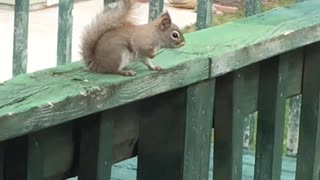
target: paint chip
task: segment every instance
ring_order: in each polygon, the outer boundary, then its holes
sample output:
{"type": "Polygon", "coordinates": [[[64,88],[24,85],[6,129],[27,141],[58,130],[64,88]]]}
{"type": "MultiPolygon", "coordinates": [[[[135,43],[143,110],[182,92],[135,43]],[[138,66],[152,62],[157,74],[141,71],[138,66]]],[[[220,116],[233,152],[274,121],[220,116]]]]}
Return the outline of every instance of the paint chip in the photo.
{"type": "Polygon", "coordinates": [[[286,36],[287,35],[291,34],[291,33],[295,31],[291,30],[288,31],[282,34],[286,36]]]}

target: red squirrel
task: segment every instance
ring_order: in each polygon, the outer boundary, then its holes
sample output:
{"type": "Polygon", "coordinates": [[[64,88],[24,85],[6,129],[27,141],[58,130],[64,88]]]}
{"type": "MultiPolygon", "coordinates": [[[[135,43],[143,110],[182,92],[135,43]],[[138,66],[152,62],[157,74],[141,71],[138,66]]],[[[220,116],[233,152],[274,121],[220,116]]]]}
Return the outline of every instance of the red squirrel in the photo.
{"type": "Polygon", "coordinates": [[[131,61],[140,60],[151,70],[158,71],[162,69],[160,66],[154,66],[151,61],[155,56],[158,49],[167,48],[171,49],[175,48],[179,48],[185,45],[185,40],[183,34],[176,24],[172,23],[171,17],[167,11],[163,13],[155,20],[146,24],[140,25],[136,25],[129,20],[129,14],[131,13],[133,3],[129,0],[120,0],[116,2],[117,6],[116,8],[106,7],[103,12],[98,13],[91,23],[86,26],[82,34],[81,49],[81,54],[88,70],[93,72],[104,73],[119,74],[125,76],[132,76],[136,75],[136,72],[132,70],[123,70],[131,61]]]}

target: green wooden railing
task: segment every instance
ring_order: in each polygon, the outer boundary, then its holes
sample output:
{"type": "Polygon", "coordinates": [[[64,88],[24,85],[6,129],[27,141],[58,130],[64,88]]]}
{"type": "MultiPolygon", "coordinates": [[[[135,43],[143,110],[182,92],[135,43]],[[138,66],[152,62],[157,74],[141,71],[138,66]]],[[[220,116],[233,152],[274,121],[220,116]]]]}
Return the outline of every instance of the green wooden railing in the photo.
{"type": "MultiPolygon", "coordinates": [[[[27,64],[28,20],[28,1],[16,0],[15,17],[13,68],[14,78],[5,82],[0,85],[0,180],[59,180],[78,175],[79,180],[110,180],[112,164],[138,155],[137,180],[162,180],[166,179],[201,180],[208,179],[209,161],[214,162],[213,173],[214,180],[234,180],[242,178],[242,144],[244,122],[252,120],[252,113],[258,111],[257,122],[256,151],[254,180],[280,180],[281,172],[286,99],[293,97],[301,97],[301,112],[296,176],[296,180],[317,180],[320,176],[320,126],[319,107],[320,84],[318,80],[320,76],[320,21],[319,2],[314,1],[306,2],[260,14],[260,1],[246,1],[246,15],[251,17],[217,27],[206,28],[211,25],[212,9],[210,0],[198,0],[197,24],[198,32],[186,34],[187,45],[181,49],[164,51],[156,57],[155,62],[163,65],[166,69],[161,72],[147,71],[137,64],[131,65],[142,72],[137,76],[129,78],[84,72],[82,63],[78,62],[71,63],[72,1],[61,0],[59,4],[59,17],[57,67],[25,75],[27,64]],[[214,159],[210,160],[211,132],[214,126],[214,159]]],[[[158,16],[163,7],[163,0],[150,0],[149,20],[158,16]]],[[[106,0],[105,4],[113,2],[106,0]]]]}

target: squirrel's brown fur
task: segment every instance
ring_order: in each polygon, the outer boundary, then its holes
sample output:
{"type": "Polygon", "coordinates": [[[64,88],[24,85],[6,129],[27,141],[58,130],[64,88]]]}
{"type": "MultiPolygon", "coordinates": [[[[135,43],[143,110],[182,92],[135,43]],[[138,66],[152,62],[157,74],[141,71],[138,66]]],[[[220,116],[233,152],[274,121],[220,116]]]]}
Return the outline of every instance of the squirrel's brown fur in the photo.
{"type": "Polygon", "coordinates": [[[171,22],[170,16],[168,12],[163,13],[159,18],[150,23],[142,25],[135,25],[128,20],[132,8],[132,4],[130,0],[121,0],[117,2],[118,7],[114,8],[107,7],[103,12],[99,13],[91,23],[84,29],[81,44],[81,54],[84,59],[87,68],[94,72],[119,74],[127,76],[135,75],[135,71],[123,70],[124,67],[128,65],[130,61],[139,59],[140,58],[147,67],[152,70],[160,70],[161,68],[152,64],[151,59],[155,56],[155,52],[160,48],[177,48],[182,46],[185,44],[183,35],[177,26],[171,22]]]}

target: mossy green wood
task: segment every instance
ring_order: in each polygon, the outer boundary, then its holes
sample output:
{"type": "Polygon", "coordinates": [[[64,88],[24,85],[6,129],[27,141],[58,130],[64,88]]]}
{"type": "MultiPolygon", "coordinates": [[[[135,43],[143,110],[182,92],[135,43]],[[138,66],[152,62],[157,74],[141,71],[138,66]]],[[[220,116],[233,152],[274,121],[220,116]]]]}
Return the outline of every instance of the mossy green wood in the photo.
{"type": "Polygon", "coordinates": [[[150,0],[149,3],[149,17],[148,21],[150,22],[154,20],[158,17],[160,16],[160,15],[163,11],[164,4],[164,0],[150,0]]]}
{"type": "Polygon", "coordinates": [[[255,168],[254,179],[256,180],[280,180],[281,173],[282,157],[284,126],[285,113],[286,95],[287,79],[288,63],[289,59],[283,59],[279,60],[279,56],[277,56],[260,63],[260,74],[259,87],[258,108],[257,133],[255,168]]]}
{"type": "Polygon", "coordinates": [[[15,0],[15,4],[14,27],[14,33],[13,60],[13,76],[15,76],[27,72],[28,52],[28,33],[29,11],[29,0],[15,0]]]}
{"type": "Polygon", "coordinates": [[[240,180],[242,176],[242,149],[243,127],[243,120],[252,110],[252,104],[255,104],[257,92],[257,77],[259,72],[257,65],[252,65],[217,78],[216,87],[215,104],[214,129],[214,168],[213,179],[222,180],[240,180]]]}
{"type": "Polygon", "coordinates": [[[187,45],[181,49],[164,51],[155,58],[154,63],[167,69],[160,72],[152,72],[140,64],[131,66],[139,73],[134,77],[127,77],[90,73],[83,70],[83,64],[79,62],[26,75],[21,75],[0,85],[0,141],[21,135],[26,133],[66,122],[75,118],[152,96],[173,89],[186,86],[199,81],[224,74],[283,52],[315,42],[320,40],[320,13],[317,8],[320,2],[314,1],[307,1],[286,8],[282,8],[224,25],[197,31],[186,35],[187,45]],[[208,65],[210,57],[212,57],[211,69],[208,65]],[[84,105],[88,108],[83,110],[84,105]]]}
{"type": "Polygon", "coordinates": [[[307,179],[310,180],[319,180],[320,176],[320,97],[320,85],[319,81],[320,73],[319,69],[320,65],[319,56],[320,58],[320,43],[316,43],[305,48],[305,54],[304,66],[303,79],[302,97],[301,112],[301,117],[299,135],[299,140],[297,160],[296,179],[299,180],[307,179]]]}
{"type": "Polygon", "coordinates": [[[211,139],[213,120],[213,116],[215,88],[215,79],[211,79],[195,84],[191,85],[187,87],[187,94],[185,126],[184,152],[183,167],[183,180],[201,180],[208,179],[209,164],[210,159],[211,139]]]}
{"type": "MultiPolygon", "coordinates": [[[[186,112],[185,125],[184,150],[182,151],[183,155],[183,180],[199,180],[208,179],[208,175],[210,160],[211,138],[213,122],[213,116],[215,88],[215,78],[209,80],[194,84],[191,85],[186,88],[186,112]]],[[[197,21],[197,29],[203,29],[211,26],[212,18],[212,0],[198,0],[197,21]]]]}
{"type": "Polygon", "coordinates": [[[35,132],[34,134],[30,134],[10,140],[6,144],[6,149],[5,180],[15,180],[19,179],[28,180],[42,180],[43,178],[44,156],[43,149],[42,151],[42,146],[39,142],[40,137],[35,132]]]}
{"type": "Polygon", "coordinates": [[[115,117],[109,116],[108,112],[102,112],[97,114],[98,117],[95,119],[90,118],[84,120],[80,123],[81,127],[80,142],[79,167],[79,180],[111,180],[111,168],[113,163],[112,160],[112,150],[114,142],[114,124],[113,122],[115,117]]]}
{"type": "Polygon", "coordinates": [[[59,9],[58,30],[58,34],[57,55],[57,65],[63,65],[71,62],[72,44],[72,30],[73,18],[72,14],[73,6],[73,0],[59,0],[59,9]]]}
{"type": "Polygon", "coordinates": [[[4,144],[2,143],[0,143],[0,180],[4,180],[4,165],[5,161],[4,156],[4,144]]]}

